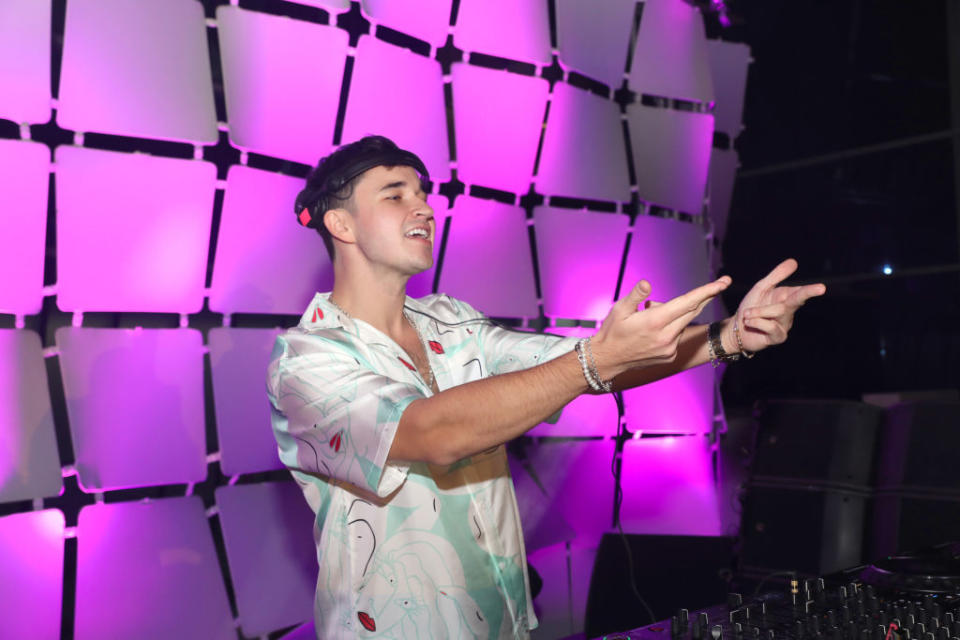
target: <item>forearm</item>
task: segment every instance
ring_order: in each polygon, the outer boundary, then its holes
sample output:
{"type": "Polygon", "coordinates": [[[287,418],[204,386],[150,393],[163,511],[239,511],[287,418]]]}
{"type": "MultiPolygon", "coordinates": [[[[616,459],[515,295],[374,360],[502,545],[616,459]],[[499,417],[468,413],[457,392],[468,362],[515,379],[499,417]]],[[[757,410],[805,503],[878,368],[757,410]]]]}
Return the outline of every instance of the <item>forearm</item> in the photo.
{"type": "Polygon", "coordinates": [[[453,387],[430,397],[414,401],[404,411],[389,455],[389,459],[403,461],[425,461],[440,464],[447,464],[498,445],[517,437],[558,411],[588,388],[575,353],[570,352],[541,365],[521,371],[495,376],[453,387]]]}

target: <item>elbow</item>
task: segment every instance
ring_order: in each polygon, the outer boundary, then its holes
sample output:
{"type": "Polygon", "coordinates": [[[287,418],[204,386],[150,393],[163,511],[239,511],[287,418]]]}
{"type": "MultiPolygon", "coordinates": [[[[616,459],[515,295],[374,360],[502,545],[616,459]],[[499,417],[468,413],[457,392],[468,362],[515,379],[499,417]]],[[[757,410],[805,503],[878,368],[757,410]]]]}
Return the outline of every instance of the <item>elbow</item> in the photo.
{"type": "Polygon", "coordinates": [[[426,400],[417,400],[409,405],[402,417],[397,429],[389,458],[405,462],[422,462],[439,466],[447,466],[462,458],[457,452],[458,448],[443,420],[434,420],[424,406],[426,400]]]}

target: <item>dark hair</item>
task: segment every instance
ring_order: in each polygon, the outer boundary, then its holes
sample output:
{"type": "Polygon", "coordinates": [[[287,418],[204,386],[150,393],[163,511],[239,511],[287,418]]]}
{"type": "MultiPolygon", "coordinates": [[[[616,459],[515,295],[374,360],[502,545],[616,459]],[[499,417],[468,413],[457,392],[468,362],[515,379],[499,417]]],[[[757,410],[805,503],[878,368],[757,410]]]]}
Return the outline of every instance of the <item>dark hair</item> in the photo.
{"type": "Polygon", "coordinates": [[[323,222],[323,217],[327,210],[348,207],[356,184],[364,172],[378,166],[410,166],[420,174],[421,181],[427,182],[429,175],[424,163],[413,153],[399,148],[394,142],[383,136],[368,136],[340,148],[320,160],[317,166],[307,175],[306,186],[296,197],[294,210],[301,225],[316,229],[323,241],[332,260],[334,253],[332,237],[323,222]]]}

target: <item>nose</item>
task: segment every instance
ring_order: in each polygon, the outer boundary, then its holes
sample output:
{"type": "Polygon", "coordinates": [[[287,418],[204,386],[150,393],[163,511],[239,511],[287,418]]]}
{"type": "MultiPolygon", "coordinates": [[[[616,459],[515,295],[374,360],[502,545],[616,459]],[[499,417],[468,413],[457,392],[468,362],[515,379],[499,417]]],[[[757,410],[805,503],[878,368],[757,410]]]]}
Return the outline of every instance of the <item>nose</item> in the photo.
{"type": "Polygon", "coordinates": [[[432,207],[424,201],[422,205],[415,211],[415,215],[419,218],[423,218],[428,221],[434,218],[434,213],[432,207]]]}

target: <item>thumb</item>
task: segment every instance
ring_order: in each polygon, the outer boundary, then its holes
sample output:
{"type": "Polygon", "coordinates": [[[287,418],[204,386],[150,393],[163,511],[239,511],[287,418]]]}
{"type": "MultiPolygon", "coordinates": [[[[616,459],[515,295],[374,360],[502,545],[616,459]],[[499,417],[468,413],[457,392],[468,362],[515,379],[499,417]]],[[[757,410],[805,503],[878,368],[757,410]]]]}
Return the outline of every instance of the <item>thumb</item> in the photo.
{"type": "Polygon", "coordinates": [[[647,299],[651,292],[651,286],[649,282],[645,280],[640,280],[631,290],[626,297],[621,300],[624,306],[631,313],[636,312],[640,304],[647,299]]]}

